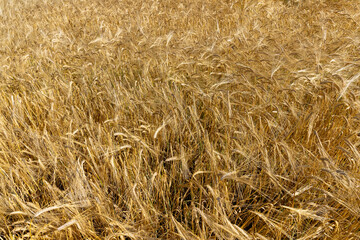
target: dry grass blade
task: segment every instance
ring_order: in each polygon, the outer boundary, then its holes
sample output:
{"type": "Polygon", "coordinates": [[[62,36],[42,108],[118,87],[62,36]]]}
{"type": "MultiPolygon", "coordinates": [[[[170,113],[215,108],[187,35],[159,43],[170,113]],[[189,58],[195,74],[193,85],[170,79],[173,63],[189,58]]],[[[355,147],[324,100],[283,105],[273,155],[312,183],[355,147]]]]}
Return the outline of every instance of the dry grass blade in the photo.
{"type": "Polygon", "coordinates": [[[189,239],[190,240],[201,239],[192,233],[186,230],[173,216],[171,216],[171,220],[172,220],[176,227],[177,231],[181,237],[181,238],[185,240],[189,239]]]}
{"type": "Polygon", "coordinates": [[[357,80],[358,80],[358,79],[360,76],[360,72],[359,72],[350,79],[347,82],[345,86],[340,93],[340,94],[337,99],[337,101],[339,101],[343,95],[344,95],[351,84],[357,80]]]}
{"type": "Polygon", "coordinates": [[[284,235],[288,238],[290,239],[292,237],[282,228],[281,223],[278,223],[271,219],[270,219],[263,214],[259,212],[252,212],[255,214],[260,217],[263,221],[270,225],[273,229],[278,231],[284,235]]]}
{"type": "Polygon", "coordinates": [[[326,219],[327,218],[318,215],[314,212],[310,210],[304,209],[299,209],[286,206],[282,206],[282,207],[290,210],[300,215],[301,216],[319,221],[325,221],[326,219]]]}
{"type": "Polygon", "coordinates": [[[75,219],[73,219],[63,225],[57,228],[58,231],[64,230],[65,229],[75,224],[76,224],[76,225],[80,230],[81,228],[77,220],[75,219]]]}

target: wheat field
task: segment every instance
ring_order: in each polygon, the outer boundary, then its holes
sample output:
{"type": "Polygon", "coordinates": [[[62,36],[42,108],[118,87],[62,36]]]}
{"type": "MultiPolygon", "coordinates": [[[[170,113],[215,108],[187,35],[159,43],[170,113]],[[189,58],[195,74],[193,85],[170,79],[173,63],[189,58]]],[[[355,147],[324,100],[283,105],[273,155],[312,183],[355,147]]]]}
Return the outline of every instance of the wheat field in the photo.
{"type": "Polygon", "coordinates": [[[226,0],[0,0],[0,239],[230,239],[360,239],[360,2],[356,0],[226,0]]]}

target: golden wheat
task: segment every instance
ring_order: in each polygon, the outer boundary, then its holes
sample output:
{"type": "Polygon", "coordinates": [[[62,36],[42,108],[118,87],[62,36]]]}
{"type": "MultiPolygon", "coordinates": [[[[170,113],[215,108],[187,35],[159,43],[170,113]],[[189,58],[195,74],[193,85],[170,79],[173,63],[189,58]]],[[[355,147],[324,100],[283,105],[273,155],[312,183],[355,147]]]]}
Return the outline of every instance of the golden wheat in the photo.
{"type": "Polygon", "coordinates": [[[360,239],[360,114],[359,1],[305,0],[301,1],[249,0],[230,1],[200,0],[104,0],[0,0],[0,235],[6,239],[360,239]]]}

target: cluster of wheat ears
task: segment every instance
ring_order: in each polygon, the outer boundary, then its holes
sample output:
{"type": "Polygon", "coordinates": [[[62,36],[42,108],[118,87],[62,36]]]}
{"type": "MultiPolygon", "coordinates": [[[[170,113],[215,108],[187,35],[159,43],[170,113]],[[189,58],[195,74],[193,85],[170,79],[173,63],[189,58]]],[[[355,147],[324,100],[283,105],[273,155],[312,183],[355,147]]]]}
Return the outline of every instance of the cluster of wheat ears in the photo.
{"type": "Polygon", "coordinates": [[[0,238],[7,239],[302,239],[360,239],[360,2],[356,0],[238,0],[61,0],[0,0],[0,238]]]}

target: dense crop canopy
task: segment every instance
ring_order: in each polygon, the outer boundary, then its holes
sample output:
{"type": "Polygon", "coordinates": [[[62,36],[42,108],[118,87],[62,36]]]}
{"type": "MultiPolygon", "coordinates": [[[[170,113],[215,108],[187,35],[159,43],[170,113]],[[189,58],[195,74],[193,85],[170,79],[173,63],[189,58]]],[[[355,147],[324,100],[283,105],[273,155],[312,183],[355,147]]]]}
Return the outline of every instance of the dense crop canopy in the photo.
{"type": "Polygon", "coordinates": [[[346,239],[360,239],[360,27],[360,1],[350,0],[278,0],[63,0],[0,0],[0,236],[13,239],[346,239]]]}

